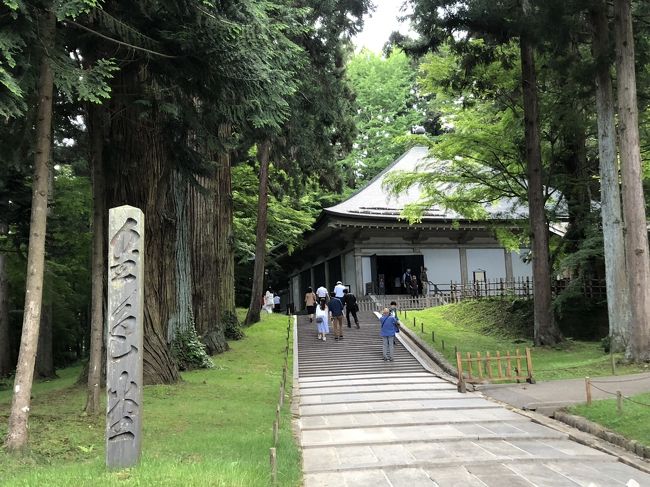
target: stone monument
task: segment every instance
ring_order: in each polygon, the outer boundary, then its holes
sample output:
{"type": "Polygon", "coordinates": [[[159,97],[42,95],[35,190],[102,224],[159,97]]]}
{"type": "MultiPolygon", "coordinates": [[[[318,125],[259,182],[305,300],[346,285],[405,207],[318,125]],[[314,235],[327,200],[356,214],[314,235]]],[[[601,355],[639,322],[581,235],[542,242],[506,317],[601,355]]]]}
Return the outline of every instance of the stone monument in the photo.
{"type": "Polygon", "coordinates": [[[113,469],[131,467],[139,462],[141,451],[142,425],[143,347],[144,216],[142,210],[129,206],[121,206],[109,210],[108,282],[107,337],[107,406],[106,429],[106,467],[113,469]]]}

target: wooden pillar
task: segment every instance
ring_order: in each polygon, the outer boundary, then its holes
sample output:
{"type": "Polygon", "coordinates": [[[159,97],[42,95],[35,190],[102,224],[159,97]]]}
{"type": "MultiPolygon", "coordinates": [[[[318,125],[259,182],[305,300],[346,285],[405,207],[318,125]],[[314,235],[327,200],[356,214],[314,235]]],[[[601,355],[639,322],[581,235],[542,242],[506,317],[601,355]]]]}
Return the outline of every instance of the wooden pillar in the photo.
{"type": "Polygon", "coordinates": [[[141,452],[142,424],[143,348],[144,223],[144,216],[140,209],[128,206],[110,209],[109,217],[107,340],[107,363],[106,378],[107,404],[106,427],[106,464],[108,468],[127,468],[139,463],[141,452]]]}
{"type": "Polygon", "coordinates": [[[362,257],[360,254],[355,253],[355,270],[357,285],[356,296],[360,297],[365,295],[365,289],[363,281],[362,257]]]}
{"type": "Polygon", "coordinates": [[[461,247],[459,250],[460,269],[461,279],[461,284],[466,285],[469,281],[468,277],[467,254],[466,248],[461,247]]]}
{"type": "Polygon", "coordinates": [[[504,249],[505,267],[506,281],[510,282],[514,279],[513,271],[512,252],[507,249],[504,249]]]}

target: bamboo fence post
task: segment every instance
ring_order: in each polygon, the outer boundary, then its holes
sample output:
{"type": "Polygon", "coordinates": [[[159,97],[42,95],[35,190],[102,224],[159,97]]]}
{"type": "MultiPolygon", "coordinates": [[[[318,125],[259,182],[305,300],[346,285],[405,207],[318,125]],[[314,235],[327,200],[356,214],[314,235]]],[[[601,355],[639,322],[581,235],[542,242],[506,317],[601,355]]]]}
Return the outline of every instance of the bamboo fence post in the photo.
{"type": "Polygon", "coordinates": [[[273,426],[273,444],[277,446],[278,438],[279,426],[277,422],[278,421],[274,421],[273,426]]]}
{"type": "Polygon", "coordinates": [[[536,382],[533,376],[533,365],[531,353],[530,348],[526,347],[526,357],[528,376],[527,381],[532,384],[535,384],[536,382]]]}
{"type": "Polygon", "coordinates": [[[465,393],[466,391],[466,386],[464,380],[463,374],[462,357],[460,352],[457,352],[456,355],[457,366],[458,376],[458,381],[457,388],[460,393],[465,393]]]}
{"type": "Polygon", "coordinates": [[[421,333],[424,333],[424,325],[422,321],[421,324],[421,333]]]}
{"type": "Polygon", "coordinates": [[[432,342],[436,343],[435,342],[435,332],[432,330],[431,334],[432,338],[432,342]]]}
{"type": "Polygon", "coordinates": [[[486,351],[486,369],[489,380],[493,378],[491,363],[491,355],[489,351],[486,351]]]}
{"type": "Polygon", "coordinates": [[[441,342],[442,347],[442,351],[446,350],[445,349],[445,343],[443,339],[441,342]]]}
{"type": "Polygon", "coordinates": [[[467,358],[468,374],[468,379],[471,380],[473,379],[472,372],[471,353],[469,352],[466,353],[467,358]]]}
{"type": "Polygon", "coordinates": [[[591,381],[589,377],[585,377],[585,381],[586,395],[587,405],[590,406],[592,402],[591,385],[591,381]]]}
{"type": "Polygon", "coordinates": [[[477,351],[476,353],[476,357],[478,373],[479,379],[482,380],[483,378],[482,361],[481,357],[481,353],[477,351]]]}
{"type": "Polygon", "coordinates": [[[517,382],[519,382],[519,378],[522,377],[521,360],[521,356],[520,351],[517,347],[516,352],[516,365],[517,367],[516,372],[516,376],[517,382]]]}
{"type": "Polygon", "coordinates": [[[506,353],[506,377],[508,378],[512,378],[511,358],[509,350],[506,353]]]}
{"type": "Polygon", "coordinates": [[[270,457],[271,475],[273,484],[277,484],[277,454],[276,449],[277,448],[274,447],[270,448],[270,457]]]}
{"type": "Polygon", "coordinates": [[[503,378],[502,370],[501,361],[500,351],[496,351],[497,370],[498,377],[499,379],[503,378]]]}

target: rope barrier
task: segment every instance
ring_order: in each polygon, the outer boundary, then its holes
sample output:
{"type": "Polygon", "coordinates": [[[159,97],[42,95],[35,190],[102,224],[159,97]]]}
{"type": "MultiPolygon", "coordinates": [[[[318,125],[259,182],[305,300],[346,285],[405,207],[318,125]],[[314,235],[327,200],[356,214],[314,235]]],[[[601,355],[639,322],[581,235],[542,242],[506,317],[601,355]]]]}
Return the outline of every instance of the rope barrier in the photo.
{"type": "MultiPolygon", "coordinates": [[[[642,403],[644,402],[637,401],[628,396],[622,395],[621,396],[622,398],[635,404],[647,407],[650,407],[650,404],[642,403]]],[[[607,394],[615,396],[619,395],[615,392],[608,391],[597,386],[593,384],[592,380],[591,385],[591,386],[600,391],[607,394]]]]}
{"type": "Polygon", "coordinates": [[[269,453],[269,459],[270,463],[272,484],[277,485],[277,451],[280,423],[280,413],[284,403],[284,397],[286,389],[286,385],[288,366],[288,360],[290,348],[289,346],[291,333],[292,315],[288,314],[285,351],[284,352],[284,363],[282,371],[282,378],[280,382],[279,398],[275,413],[275,419],[273,423],[273,447],[270,448],[269,453]]]}
{"type": "Polygon", "coordinates": [[[592,383],[596,382],[599,383],[612,383],[629,382],[633,382],[643,380],[650,380],[650,376],[645,377],[633,378],[628,379],[612,380],[591,380],[592,383]]]}

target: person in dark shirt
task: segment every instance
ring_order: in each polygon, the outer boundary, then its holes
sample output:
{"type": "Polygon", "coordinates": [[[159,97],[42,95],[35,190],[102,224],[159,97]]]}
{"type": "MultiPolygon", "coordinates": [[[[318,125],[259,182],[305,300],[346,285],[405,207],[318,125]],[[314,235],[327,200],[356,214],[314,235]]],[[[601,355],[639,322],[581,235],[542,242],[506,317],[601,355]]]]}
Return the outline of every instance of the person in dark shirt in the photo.
{"type": "Polygon", "coordinates": [[[332,293],[328,304],[330,312],[331,317],[332,317],[331,321],[333,325],[335,340],[342,340],[343,338],[342,328],[343,322],[343,302],[332,293]]]}
{"type": "Polygon", "coordinates": [[[356,296],[347,289],[342,292],[344,293],[343,302],[345,306],[346,314],[347,327],[351,328],[350,315],[351,313],[356,324],[356,328],[359,329],[360,328],[359,321],[357,315],[358,307],[357,300],[356,296]]]}

